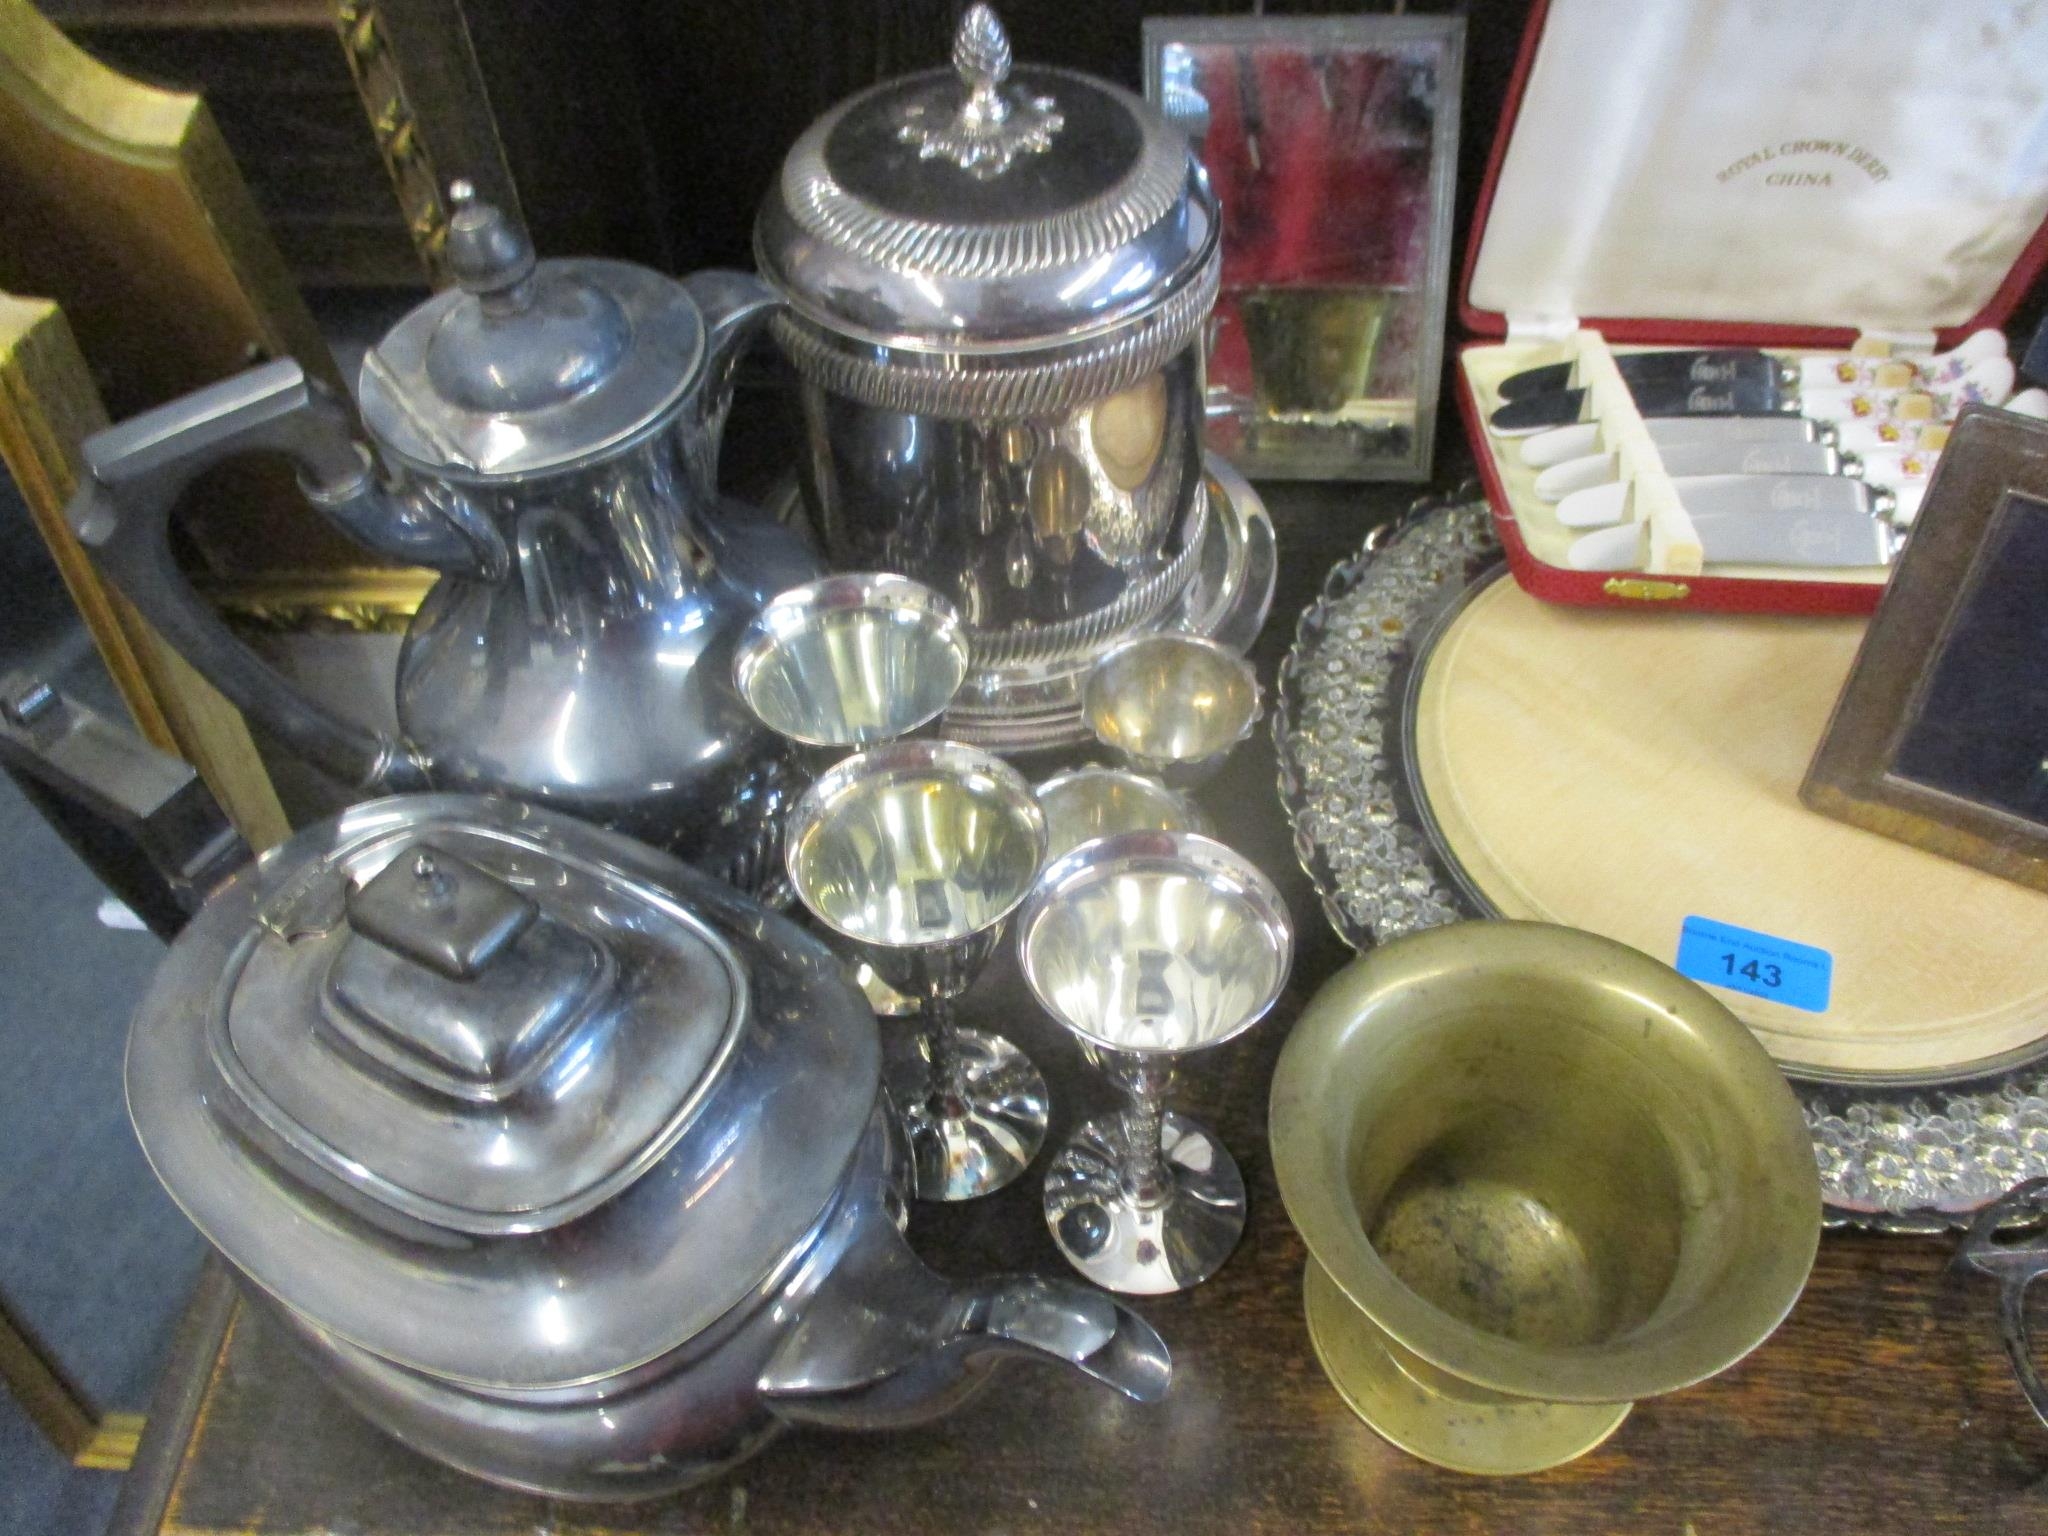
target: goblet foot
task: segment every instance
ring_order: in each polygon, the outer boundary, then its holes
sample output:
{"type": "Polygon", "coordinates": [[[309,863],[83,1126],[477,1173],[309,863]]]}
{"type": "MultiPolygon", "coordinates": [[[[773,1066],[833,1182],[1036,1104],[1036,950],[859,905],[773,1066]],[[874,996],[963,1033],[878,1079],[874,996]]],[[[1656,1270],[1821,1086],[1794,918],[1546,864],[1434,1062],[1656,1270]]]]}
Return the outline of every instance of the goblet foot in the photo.
{"type": "Polygon", "coordinates": [[[924,1201],[960,1201],[992,1193],[1019,1177],[1042,1146],[1048,1123],[1048,1093],[1041,1073],[1024,1053],[1001,1036],[960,1028],[954,1037],[960,1068],[956,1092],[933,1092],[928,1037],[914,1049],[890,1054],[885,1081],[912,1150],[913,1194],[924,1201]]]}
{"type": "Polygon", "coordinates": [[[1232,1157],[1212,1135],[1193,1122],[1169,1110],[1163,1117],[1162,1148],[1172,1187],[1163,1200],[1141,1205],[1128,1191],[1121,1172],[1130,1163],[1124,1117],[1110,1116],[1086,1122],[1055,1158],[1045,1178],[1044,1207],[1054,1242],[1077,1271],[1099,1286],[1128,1295],[1157,1295],[1191,1288],[1210,1277],[1235,1249],[1245,1227],[1246,1203],[1242,1178],[1232,1157]]]}

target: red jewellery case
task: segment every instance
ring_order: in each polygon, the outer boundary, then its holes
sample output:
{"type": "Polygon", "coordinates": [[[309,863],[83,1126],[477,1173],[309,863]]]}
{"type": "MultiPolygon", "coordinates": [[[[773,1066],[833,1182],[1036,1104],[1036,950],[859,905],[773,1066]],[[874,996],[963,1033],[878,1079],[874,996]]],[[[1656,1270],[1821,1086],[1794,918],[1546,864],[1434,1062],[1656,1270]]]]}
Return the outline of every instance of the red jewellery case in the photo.
{"type": "Polygon", "coordinates": [[[1918,359],[2003,323],[2048,256],[2048,17],[2021,3],[1977,4],[1934,25],[1920,0],[1539,0],[1528,25],[1480,196],[1461,280],[1457,397],[1515,579],[1542,599],[1585,606],[1649,602],[1704,610],[1854,614],[1874,609],[1888,572],[1883,564],[1818,568],[1701,564],[1691,519],[1612,361],[1617,353],[1656,347],[1767,348],[1792,366],[1822,353],[1918,359]],[[1488,426],[1510,375],[1556,362],[1570,364],[1603,450],[1614,453],[1642,539],[1636,568],[1587,570],[1570,563],[1575,532],[1540,495],[1519,443],[1488,426]]]}

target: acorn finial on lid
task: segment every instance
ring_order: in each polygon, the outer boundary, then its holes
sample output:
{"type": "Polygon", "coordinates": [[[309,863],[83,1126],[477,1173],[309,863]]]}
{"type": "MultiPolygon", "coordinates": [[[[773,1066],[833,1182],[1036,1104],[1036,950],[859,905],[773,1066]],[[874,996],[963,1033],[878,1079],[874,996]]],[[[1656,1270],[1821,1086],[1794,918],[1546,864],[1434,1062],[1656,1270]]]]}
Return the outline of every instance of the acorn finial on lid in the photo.
{"type": "Polygon", "coordinates": [[[1012,62],[1012,51],[1004,28],[992,7],[977,2],[965,12],[957,30],[952,50],[952,61],[963,82],[972,88],[998,85],[1008,76],[1012,62]]]}
{"type": "Polygon", "coordinates": [[[535,267],[535,251],[521,223],[491,203],[478,197],[473,183],[463,178],[449,183],[448,201],[452,210],[448,231],[446,253],[449,270],[464,289],[479,296],[490,309],[521,308],[526,297],[522,286],[535,267]]]}

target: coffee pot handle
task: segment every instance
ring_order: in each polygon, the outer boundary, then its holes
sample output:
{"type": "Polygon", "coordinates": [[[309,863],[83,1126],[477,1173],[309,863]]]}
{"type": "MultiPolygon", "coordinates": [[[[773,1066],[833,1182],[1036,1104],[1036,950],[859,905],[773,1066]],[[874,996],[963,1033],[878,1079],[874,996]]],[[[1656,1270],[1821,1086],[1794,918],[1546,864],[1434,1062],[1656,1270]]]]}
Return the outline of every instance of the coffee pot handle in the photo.
{"type": "Polygon", "coordinates": [[[1958,1250],[1955,1263],[1989,1274],[2000,1282],[2000,1333],[2022,1392],[2042,1424],[2048,1425],[2048,1386],[2036,1362],[2026,1315],[2026,1290],[2031,1283],[2048,1275],[2048,1177],[2036,1177],[2020,1184],[1978,1213],[1958,1250]],[[2004,1230],[2014,1226],[2036,1228],[2032,1237],[2004,1230]]]}
{"type": "Polygon", "coordinates": [[[733,398],[734,375],[738,361],[778,309],[780,301],[770,286],[752,274],[735,270],[709,269],[689,274],[679,281],[701,315],[705,330],[705,354],[694,402],[693,466],[700,479],[699,489],[707,506],[716,496],[719,439],[733,398]]]}
{"type": "Polygon", "coordinates": [[[277,735],[292,750],[361,790],[426,788],[425,766],[400,739],[345,720],[313,702],[243,644],[192,589],[172,555],[169,516],[192,480],[206,468],[243,453],[277,451],[299,466],[302,489],[319,505],[340,505],[373,489],[371,460],[350,432],[346,415],[334,397],[308,380],[296,362],[281,360],[240,374],[95,434],[82,445],[87,468],[66,517],[102,571],[174,648],[235,705],[277,735]]]}

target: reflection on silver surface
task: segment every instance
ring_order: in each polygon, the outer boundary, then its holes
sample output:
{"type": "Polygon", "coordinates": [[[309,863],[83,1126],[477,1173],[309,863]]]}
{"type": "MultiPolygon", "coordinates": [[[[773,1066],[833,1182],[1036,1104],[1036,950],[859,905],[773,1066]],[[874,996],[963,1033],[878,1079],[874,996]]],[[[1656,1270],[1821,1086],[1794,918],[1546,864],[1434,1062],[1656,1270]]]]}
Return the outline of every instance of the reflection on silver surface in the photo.
{"type": "MultiPolygon", "coordinates": [[[[761,210],[754,233],[757,266],[791,303],[793,317],[832,343],[862,395],[923,397],[961,414],[1024,416],[1032,411],[981,406],[1078,403],[1061,382],[1079,383],[1081,400],[1114,392],[1047,366],[1060,343],[1095,343],[1082,353],[1100,375],[1135,360],[1125,385],[1196,334],[1217,280],[1220,218],[1216,198],[1184,135],[1150,105],[1105,80],[1025,62],[1008,68],[982,99],[1001,103],[1008,121],[1029,120],[1039,102],[1056,97],[1062,128],[992,175],[977,175],[930,153],[924,126],[955,120],[977,91],[950,70],[934,69],[889,79],[832,107],[796,139],[761,210]],[[1207,289],[1196,314],[1174,312],[1174,298],[1207,289]]],[[[973,47],[970,29],[1001,30],[984,6],[965,13],[955,48],[973,47]]],[[[1000,125],[981,124],[985,143],[1000,125]]]]}
{"type": "Polygon", "coordinates": [[[1248,653],[1262,630],[1270,609],[1277,578],[1277,540],[1272,521],[1257,490],[1230,461],[1213,454],[1205,456],[1210,486],[1210,502],[1217,515],[1211,520],[1223,529],[1228,539],[1224,564],[1214,580],[1192,582],[1183,623],[1166,625],[1210,638],[1239,655],[1248,653]]]}
{"type": "Polygon", "coordinates": [[[689,480],[690,441],[667,432],[593,466],[472,498],[506,533],[512,563],[504,581],[443,577],[414,618],[401,655],[395,702],[407,738],[426,754],[437,786],[479,791],[511,790],[664,846],[694,852],[715,845],[732,857],[772,815],[772,793],[757,794],[763,809],[733,825],[733,806],[776,754],[773,741],[744,708],[732,685],[732,651],[750,607],[719,582],[700,575],[689,558],[688,520],[710,497],[689,480]]]}
{"type": "Polygon", "coordinates": [[[1200,781],[1220,766],[1232,748],[1249,735],[1259,715],[1260,698],[1256,675],[1247,661],[1216,642],[1185,634],[1160,633],[1126,641],[1105,655],[1088,677],[1083,700],[1085,718],[1097,740],[1139,768],[1181,785],[1200,781]]]}
{"type": "MultiPolygon", "coordinates": [[[[1156,627],[1210,637],[1241,654],[1256,640],[1270,607],[1277,571],[1276,546],[1271,520],[1255,489],[1225,461],[1210,454],[1204,532],[1185,590],[1156,620],[1156,627]]],[[[1095,659],[1093,654],[1059,662],[973,670],[940,724],[943,736],[1001,753],[1026,752],[1083,742],[1090,738],[1080,710],[1083,686],[1095,659]]],[[[772,522],[801,520],[794,481],[771,495],[767,517],[772,522]]]]}
{"type": "MultiPolygon", "coordinates": [[[[870,1179],[851,1199],[878,1222],[885,1172],[850,1166],[870,1131],[879,1077],[873,1025],[817,944],[733,891],[621,837],[505,799],[438,795],[372,801],[299,833],[226,883],[172,946],[139,1012],[127,1060],[128,1106],[150,1164],[197,1226],[253,1284],[251,1294],[306,1339],[349,1398],[414,1446],[493,1477],[593,1496],[652,1491],[698,1478],[773,1421],[745,1388],[788,1325],[758,1303],[759,1281],[808,1245],[843,1186],[870,1179]],[[354,929],[345,896],[427,842],[518,892],[539,914],[471,983],[385,965],[383,978],[458,1006],[505,965],[541,1007],[557,994],[516,953],[545,923],[611,952],[613,982],[586,1013],[561,1013],[528,1081],[510,1055],[458,1095],[375,1062],[330,1030],[335,956],[382,946],[354,929]],[[667,1406],[642,1461],[623,1466],[584,1433],[623,1373],[667,1406]],[[497,1218],[451,1232],[426,1201],[387,1198],[394,1189],[497,1218]],[[329,1175],[310,1136],[364,1166],[329,1175]],[[716,1348],[722,1318],[753,1341],[722,1357],[716,1348]],[[680,1342],[701,1335],[686,1368],[671,1356],[680,1342]],[[406,1383],[403,1399],[378,1395],[377,1378],[406,1383]],[[543,1411],[518,1403],[550,1391],[562,1400],[543,1411]],[[779,1192],[766,1210],[755,1189],[779,1192]]],[[[416,1031],[423,1019],[381,1008],[365,1028],[416,1031]]]]}
{"type": "Polygon", "coordinates": [[[289,1333],[339,1395],[410,1447],[464,1470],[534,1493],[573,1499],[646,1499],[722,1474],[790,1423],[883,1428],[942,1414],[983,1380],[989,1357],[1024,1354],[1069,1367],[1143,1402],[1159,1398],[1171,1372],[1165,1346],[1144,1322],[1091,1288],[1017,1274],[956,1282],[923,1267],[905,1239],[904,1149],[881,1089],[877,1029],[830,953],[788,921],[640,843],[502,797],[423,795],[369,802],[303,831],[228,878],[172,944],[131,1030],[125,1081],[138,1140],[171,1194],[244,1279],[247,1302],[289,1333]],[[560,960],[600,954],[597,973],[560,960]]]}
{"type": "Polygon", "coordinates": [[[1124,1116],[1085,1124],[1054,1161],[1045,1187],[1045,1210],[1054,1241],[1076,1269],[1105,1288],[1154,1295],[1195,1285],[1223,1264],[1243,1231],[1243,1182],[1226,1150],[1202,1128],[1163,1109],[1179,1055],[1223,1043],[1258,1022],[1278,998],[1291,965],[1292,927],[1275,888],[1250,862],[1210,838],[1184,833],[1133,832],[1086,844],[1050,866],[1019,920],[1018,951],[1024,978],[1043,1007],[1082,1041],[1090,1059],[1130,1096],[1124,1116]]]}
{"type": "Polygon", "coordinates": [[[970,626],[977,667],[1000,667],[1085,653],[1110,635],[1153,620],[1182,592],[1191,567],[1181,557],[1202,527],[1202,461],[1198,402],[1199,349],[1191,346],[1147,376],[1105,398],[1020,418],[964,419],[899,412],[825,393],[805,393],[823,454],[811,462],[805,490],[832,561],[838,568],[899,570],[958,603],[970,626]]]}
{"type": "Polygon", "coordinates": [[[551,1229],[613,1198],[681,1135],[696,1086],[717,1074],[750,1010],[746,972],[736,952],[712,927],[580,857],[511,852],[503,841],[452,821],[369,841],[255,911],[266,938],[237,954],[220,976],[223,1005],[208,1014],[209,1051],[242,1110],[295,1159],[376,1203],[452,1230],[497,1236],[551,1229]],[[518,933],[467,973],[423,942],[460,918],[468,892],[503,904],[518,933]],[[311,911],[307,891],[319,891],[323,911],[311,911]]]}
{"type": "Polygon", "coordinates": [[[1004,762],[976,749],[945,741],[903,741],[851,756],[822,776],[798,805],[789,825],[787,857],[790,880],[805,907],[891,986],[922,1000],[926,1034],[921,1044],[924,1072],[896,1079],[895,1093],[912,1151],[914,1189],[921,1199],[957,1200],[989,1193],[1021,1174],[1042,1141],[1048,1116],[1044,1081],[1025,1056],[999,1037],[959,1030],[952,1011],[998,943],[1006,919],[1032,889],[1046,849],[1046,821],[1027,783],[1004,762]]]}
{"type": "Polygon", "coordinates": [[[921,1199],[966,1199],[1007,1185],[1032,1161],[1043,1142],[1049,1118],[1049,1095],[1042,1074],[1022,1051],[1002,1036],[954,1025],[943,1034],[935,1028],[885,1053],[884,1082],[912,1150],[912,1189],[921,1199]]]}
{"type": "Polygon", "coordinates": [[[1209,831],[1207,820],[1192,802],[1156,779],[1127,770],[1097,766],[1086,766],[1054,775],[1038,785],[1035,792],[1048,823],[1048,861],[1056,861],[1085,842],[1128,831],[1209,831]]]}
{"type": "Polygon", "coordinates": [[[959,615],[949,603],[921,584],[888,573],[833,576],[778,594],[763,609],[740,639],[733,670],[739,692],[758,719],[779,735],[806,746],[859,747],[900,736],[930,723],[950,704],[966,675],[968,658],[959,615]]]}

